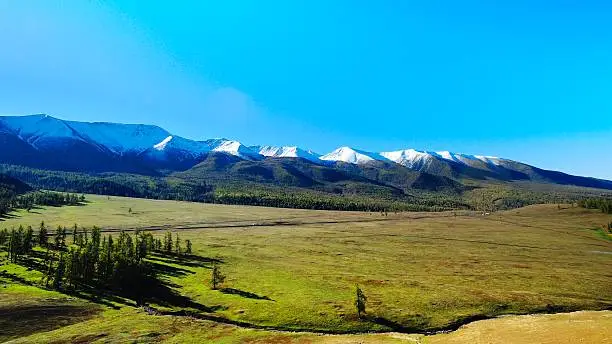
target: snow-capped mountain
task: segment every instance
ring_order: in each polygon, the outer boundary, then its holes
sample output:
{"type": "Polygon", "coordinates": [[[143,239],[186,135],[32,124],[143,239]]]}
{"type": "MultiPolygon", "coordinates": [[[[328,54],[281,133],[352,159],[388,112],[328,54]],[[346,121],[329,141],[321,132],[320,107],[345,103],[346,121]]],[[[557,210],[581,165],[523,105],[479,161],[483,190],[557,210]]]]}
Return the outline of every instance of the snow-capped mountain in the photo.
{"type": "Polygon", "coordinates": [[[160,152],[173,150],[176,151],[182,151],[193,156],[200,156],[207,153],[211,150],[209,146],[203,142],[195,141],[186,139],[178,136],[174,136],[170,135],[158,143],[152,146],[153,149],[160,152]]]}
{"type": "Polygon", "coordinates": [[[471,155],[454,153],[447,151],[440,151],[431,154],[433,155],[446,160],[467,165],[474,167],[479,165],[483,163],[487,165],[494,166],[500,166],[503,160],[497,157],[476,155],[471,155]]]}
{"type": "MultiPolygon", "coordinates": [[[[61,120],[47,115],[5,116],[0,118],[0,163],[59,170],[97,172],[125,172],[151,174],[188,170],[215,154],[226,154],[236,158],[227,160],[228,164],[246,160],[255,163],[268,159],[298,158],[331,168],[344,169],[334,163],[339,162],[375,168],[392,168],[385,164],[373,164],[379,162],[391,164],[395,163],[410,170],[456,179],[467,178],[506,180],[531,180],[564,184],[608,188],[611,182],[589,178],[569,176],[559,172],[548,171],[515,161],[489,156],[461,154],[446,151],[432,152],[407,149],[376,153],[344,146],[322,156],[297,146],[247,146],[238,141],[227,139],[192,140],[178,136],[154,125],[105,123],[93,123],[61,120]]],[[[311,172],[302,170],[302,175],[307,175],[311,172]]],[[[299,164],[302,169],[309,165],[299,164]]],[[[255,168],[247,171],[260,171],[255,168]]]]}
{"type": "Polygon", "coordinates": [[[170,135],[159,142],[148,148],[139,155],[151,162],[155,162],[162,167],[169,169],[179,168],[180,169],[185,169],[189,168],[204,158],[210,152],[210,148],[206,143],[186,139],[181,137],[170,135]]]}
{"type": "Polygon", "coordinates": [[[378,153],[367,152],[348,147],[344,146],[346,147],[341,147],[327,154],[320,157],[320,160],[341,162],[353,164],[363,164],[370,163],[376,161],[387,161],[389,160],[378,153]]]}
{"type": "MultiPolygon", "coordinates": [[[[78,140],[110,151],[120,155],[130,153],[137,154],[151,148],[165,140],[177,142],[182,142],[185,150],[202,150],[188,140],[178,137],[174,137],[167,131],[157,126],[137,124],[123,124],[99,122],[95,123],[71,121],[65,121],[46,115],[35,115],[31,116],[7,116],[0,119],[5,124],[5,128],[9,129],[19,137],[36,148],[42,148],[41,143],[52,140],[78,140]]],[[[159,147],[165,147],[165,143],[159,147]]]]}
{"type": "Polygon", "coordinates": [[[211,151],[215,152],[224,153],[236,156],[246,160],[257,160],[263,157],[256,151],[244,145],[238,141],[225,139],[211,139],[204,142],[210,147],[211,151]]]}
{"type": "Polygon", "coordinates": [[[301,158],[316,162],[320,161],[320,155],[310,150],[305,150],[295,146],[252,146],[251,148],[256,151],[261,155],[266,157],[283,158],[287,157],[290,158],[301,158]]]}
{"type": "Polygon", "coordinates": [[[474,167],[480,164],[495,166],[500,165],[501,159],[490,157],[465,155],[448,152],[424,152],[411,149],[381,153],[369,152],[349,147],[341,147],[325,155],[319,155],[309,150],[294,146],[246,146],[238,141],[221,138],[202,141],[191,140],[174,135],[159,127],[152,125],[97,122],[93,123],[61,120],[47,115],[33,115],[31,116],[9,116],[0,118],[0,129],[15,136],[37,150],[64,143],[77,141],[99,151],[122,156],[143,155],[153,159],[168,160],[177,159],[181,161],[200,158],[210,152],[225,153],[247,160],[259,160],[267,157],[276,158],[301,158],[316,162],[341,162],[353,164],[367,164],[375,161],[394,162],[411,169],[420,170],[436,159],[452,161],[474,167]]]}
{"type": "Polygon", "coordinates": [[[41,149],[48,145],[57,144],[60,140],[69,139],[81,141],[85,141],[78,132],[73,129],[65,122],[46,115],[33,115],[35,116],[11,117],[4,117],[0,118],[0,126],[3,126],[5,132],[13,134],[28,144],[37,149],[41,149]]]}
{"type": "Polygon", "coordinates": [[[434,158],[430,153],[418,151],[413,149],[406,149],[397,151],[385,152],[379,153],[384,157],[394,162],[411,169],[420,170],[433,160],[434,158]]]}
{"type": "Polygon", "coordinates": [[[151,125],[131,124],[101,123],[94,123],[70,121],[63,122],[81,136],[85,140],[104,147],[115,153],[121,155],[131,153],[140,153],[152,147],[172,135],[165,130],[159,127],[151,125]]]}

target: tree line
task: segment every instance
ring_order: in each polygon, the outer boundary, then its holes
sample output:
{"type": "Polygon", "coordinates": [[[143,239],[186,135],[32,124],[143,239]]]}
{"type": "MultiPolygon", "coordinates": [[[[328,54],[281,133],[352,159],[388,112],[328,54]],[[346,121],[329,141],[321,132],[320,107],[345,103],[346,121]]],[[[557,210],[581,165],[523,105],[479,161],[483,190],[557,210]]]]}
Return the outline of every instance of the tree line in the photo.
{"type": "Polygon", "coordinates": [[[163,239],[153,237],[152,233],[137,231],[132,235],[122,231],[116,234],[102,235],[100,228],[80,228],[76,225],[69,229],[58,225],[54,233],[50,233],[46,225],[42,221],[36,234],[31,226],[0,230],[0,248],[7,250],[9,261],[16,264],[25,263],[33,254],[36,246],[40,247],[38,254],[44,257],[41,263],[43,275],[42,283],[47,287],[62,290],[74,290],[81,286],[120,291],[141,303],[145,289],[155,277],[151,264],[145,260],[153,251],[165,252],[176,255],[191,254],[192,245],[190,240],[181,241],[178,234],[173,238],[172,232],[167,232],[163,239]]]}
{"type": "Polygon", "coordinates": [[[389,212],[398,211],[441,211],[469,207],[446,196],[421,198],[395,198],[382,195],[350,195],[312,190],[288,189],[281,187],[262,187],[250,184],[239,184],[226,186],[225,184],[209,184],[204,180],[189,181],[179,178],[113,173],[91,175],[86,173],[42,170],[26,167],[10,165],[0,165],[0,171],[28,183],[34,187],[72,193],[85,193],[145,198],[190,201],[209,203],[250,205],[289,208],[329,210],[389,212]]]}
{"type": "Polygon", "coordinates": [[[578,201],[578,206],[589,209],[598,209],[607,214],[612,214],[612,199],[603,199],[605,198],[596,199],[590,198],[592,199],[585,199],[578,201]]]}
{"type": "Polygon", "coordinates": [[[29,211],[36,206],[55,206],[78,205],[83,203],[87,200],[83,194],[79,195],[72,193],[63,193],[48,191],[38,191],[20,195],[0,195],[0,216],[3,216],[12,211],[18,209],[25,209],[29,211]]]}
{"type": "Polygon", "coordinates": [[[82,172],[74,172],[43,170],[29,167],[0,164],[0,173],[5,173],[27,183],[36,188],[52,190],[61,192],[95,194],[117,196],[188,201],[207,201],[207,196],[213,189],[204,181],[191,182],[173,178],[166,178],[159,176],[153,176],[118,173],[90,174],[82,172]]]}
{"type": "Polygon", "coordinates": [[[211,203],[262,206],[288,208],[352,211],[386,212],[407,211],[440,211],[468,207],[457,203],[449,202],[443,205],[433,200],[423,199],[413,199],[409,202],[401,200],[387,199],[378,199],[369,197],[333,195],[316,192],[283,192],[279,190],[268,190],[252,188],[245,190],[216,188],[211,198],[211,203]]]}

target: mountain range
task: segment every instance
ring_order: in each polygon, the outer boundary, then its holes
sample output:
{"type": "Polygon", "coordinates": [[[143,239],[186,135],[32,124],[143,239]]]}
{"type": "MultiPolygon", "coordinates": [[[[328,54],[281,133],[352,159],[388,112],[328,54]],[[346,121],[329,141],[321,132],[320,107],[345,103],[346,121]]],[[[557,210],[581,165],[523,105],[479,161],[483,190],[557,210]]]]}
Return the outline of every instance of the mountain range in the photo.
{"type": "Polygon", "coordinates": [[[159,176],[173,175],[184,178],[243,179],[256,182],[308,187],[341,183],[343,180],[405,190],[412,188],[436,190],[443,188],[460,189],[465,181],[502,182],[517,181],[569,185],[612,190],[612,181],[593,178],[574,176],[560,172],[545,170],[520,162],[496,157],[453,153],[447,151],[431,152],[408,149],[386,152],[371,152],[349,147],[342,147],[323,155],[296,146],[247,146],[235,140],[223,139],[192,140],[175,135],[157,126],[139,124],[93,123],[62,120],[48,115],[0,116],[0,163],[51,170],[93,173],[108,172],[120,172],[159,176]]]}

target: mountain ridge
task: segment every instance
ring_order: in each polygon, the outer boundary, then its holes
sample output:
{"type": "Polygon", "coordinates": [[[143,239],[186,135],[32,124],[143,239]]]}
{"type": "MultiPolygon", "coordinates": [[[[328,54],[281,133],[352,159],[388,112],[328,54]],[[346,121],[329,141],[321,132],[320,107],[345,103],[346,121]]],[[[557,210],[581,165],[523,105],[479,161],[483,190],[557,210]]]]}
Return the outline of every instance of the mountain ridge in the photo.
{"type": "MultiPolygon", "coordinates": [[[[47,115],[29,115],[25,116],[0,116],[0,144],[11,149],[4,149],[0,154],[0,163],[61,170],[93,172],[125,172],[147,174],[169,173],[164,171],[184,171],[194,168],[214,152],[233,156],[238,159],[252,162],[251,166],[240,173],[264,173],[266,160],[277,159],[285,160],[290,165],[295,159],[307,161],[307,169],[313,169],[316,164],[333,169],[343,169],[342,164],[355,165],[357,169],[367,169],[370,164],[386,170],[394,164],[410,170],[451,179],[460,182],[464,180],[497,180],[501,181],[526,180],[550,183],[612,189],[612,181],[589,177],[573,176],[562,172],[545,170],[518,161],[490,156],[462,154],[447,151],[433,152],[410,149],[377,153],[344,146],[323,155],[295,146],[247,146],[236,140],[222,139],[191,140],[174,134],[154,125],[67,121],[47,115]]],[[[424,176],[419,186],[424,188],[427,181],[434,181],[455,187],[453,183],[424,176]]],[[[300,168],[304,171],[303,163],[300,168]]]]}

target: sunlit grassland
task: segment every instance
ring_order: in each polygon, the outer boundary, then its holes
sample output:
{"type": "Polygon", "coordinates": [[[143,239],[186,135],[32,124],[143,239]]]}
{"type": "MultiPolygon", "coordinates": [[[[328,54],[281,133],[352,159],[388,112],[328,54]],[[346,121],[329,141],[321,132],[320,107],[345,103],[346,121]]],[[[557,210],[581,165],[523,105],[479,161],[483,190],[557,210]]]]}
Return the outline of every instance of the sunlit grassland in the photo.
{"type": "MultiPolygon", "coordinates": [[[[612,243],[595,230],[612,218],[596,211],[554,205],[540,205],[487,215],[463,212],[390,214],[318,211],[215,205],[96,196],[89,196],[86,206],[34,209],[31,213],[21,212],[0,223],[0,228],[22,224],[36,226],[43,220],[52,228],[61,225],[99,226],[107,229],[152,227],[160,237],[166,227],[193,243],[194,253],[202,257],[220,259],[221,270],[228,276],[223,290],[210,290],[210,263],[194,264],[154,257],[159,262],[176,268],[182,272],[163,277],[181,294],[216,310],[207,315],[260,327],[293,330],[331,332],[391,331],[420,332],[442,329],[475,319],[500,315],[610,308],[612,304],[612,243]],[[353,305],[354,285],[359,285],[368,296],[367,319],[358,320],[353,305]]],[[[186,342],[200,338],[214,342],[247,340],[310,341],[333,340],[338,337],[270,332],[181,317],[151,316],[123,304],[119,310],[87,303],[96,309],[89,320],[37,335],[40,342],[83,335],[84,328],[92,336],[105,334],[99,340],[160,340],[186,342]],[[112,337],[123,332],[125,337],[112,337]]],[[[67,295],[7,281],[6,285],[0,303],[5,310],[10,300],[27,299],[36,304],[43,298],[81,303],[80,299],[66,300],[67,295]]],[[[0,267],[35,284],[41,279],[36,271],[6,264],[0,267]]],[[[389,336],[369,336],[367,341],[408,340],[389,336]]]]}

